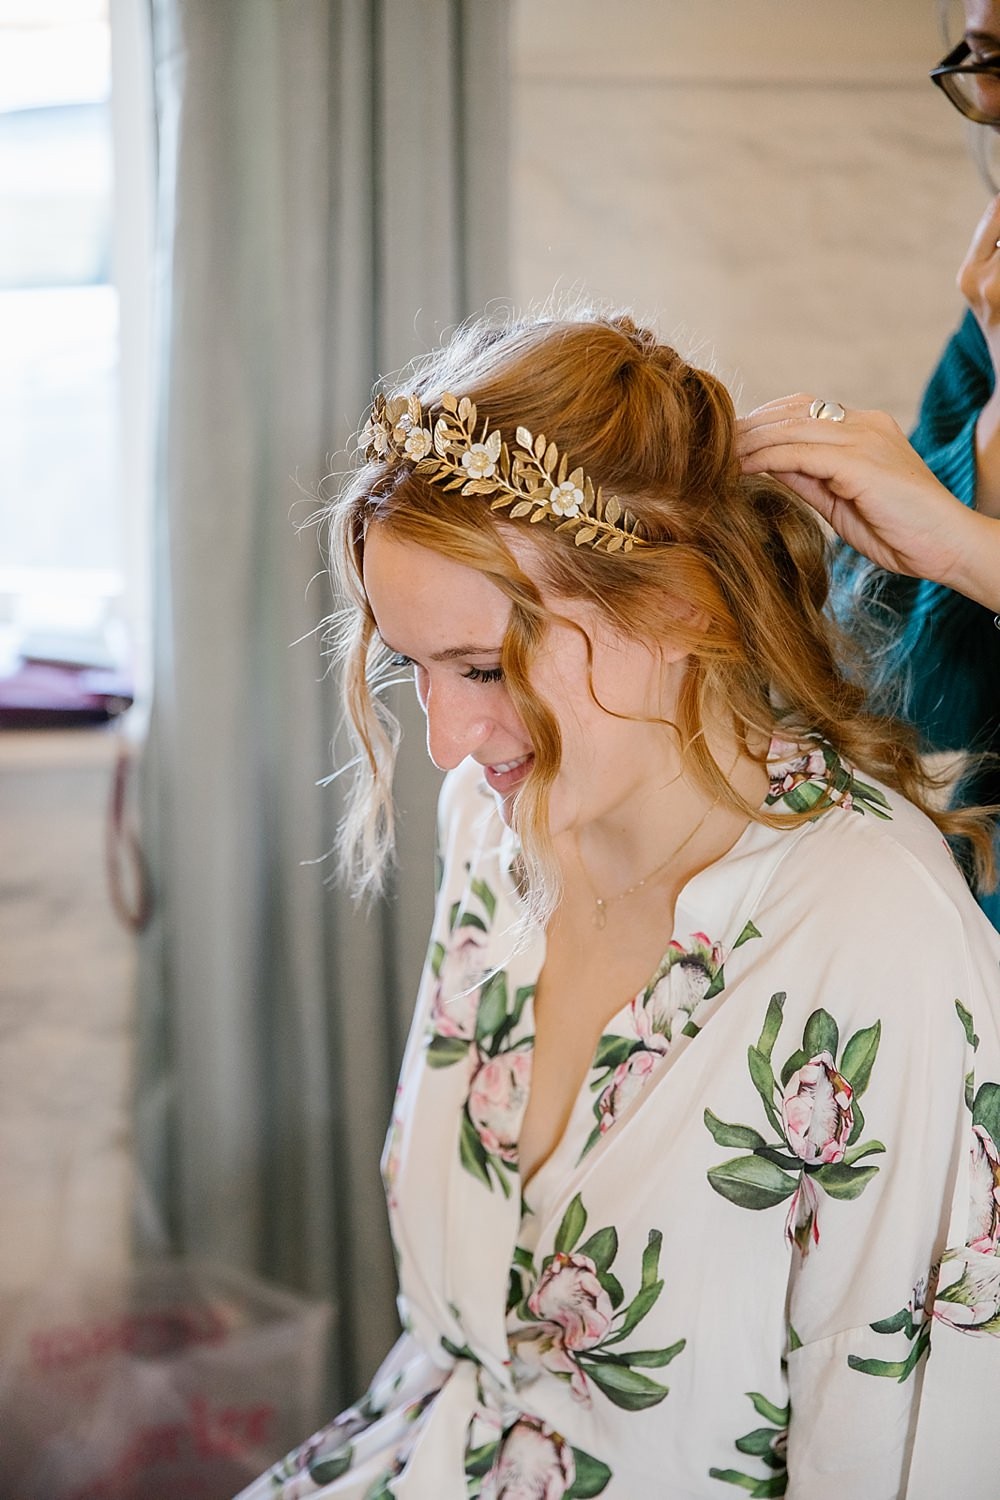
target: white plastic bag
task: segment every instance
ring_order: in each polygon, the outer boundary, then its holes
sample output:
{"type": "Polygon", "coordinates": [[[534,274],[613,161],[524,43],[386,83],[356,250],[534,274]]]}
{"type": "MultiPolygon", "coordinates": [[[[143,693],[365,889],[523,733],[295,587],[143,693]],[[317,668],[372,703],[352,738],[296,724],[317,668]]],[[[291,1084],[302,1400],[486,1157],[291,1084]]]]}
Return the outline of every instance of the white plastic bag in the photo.
{"type": "Polygon", "coordinates": [[[306,1299],[229,1269],[182,1260],[142,1264],[114,1282],[82,1281],[44,1289],[19,1313],[0,1353],[0,1495],[5,1500],[227,1500],[318,1425],[330,1316],[330,1305],[306,1299]]]}

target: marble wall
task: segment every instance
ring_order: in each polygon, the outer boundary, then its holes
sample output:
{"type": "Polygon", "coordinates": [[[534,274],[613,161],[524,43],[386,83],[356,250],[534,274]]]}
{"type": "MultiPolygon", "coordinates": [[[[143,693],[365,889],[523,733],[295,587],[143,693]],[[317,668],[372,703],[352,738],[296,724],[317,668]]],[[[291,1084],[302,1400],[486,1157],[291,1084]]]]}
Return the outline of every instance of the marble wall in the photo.
{"type": "Polygon", "coordinates": [[[689,356],[716,369],[737,390],[740,409],[794,390],[820,392],[854,405],[887,407],[904,423],[911,420],[925,376],[961,309],[954,274],[988,194],[970,160],[963,121],[925,76],[944,51],[935,0],[838,0],[835,5],[783,0],[518,0],[514,7],[513,282],[519,304],[574,290],[635,308],[689,356]]]}

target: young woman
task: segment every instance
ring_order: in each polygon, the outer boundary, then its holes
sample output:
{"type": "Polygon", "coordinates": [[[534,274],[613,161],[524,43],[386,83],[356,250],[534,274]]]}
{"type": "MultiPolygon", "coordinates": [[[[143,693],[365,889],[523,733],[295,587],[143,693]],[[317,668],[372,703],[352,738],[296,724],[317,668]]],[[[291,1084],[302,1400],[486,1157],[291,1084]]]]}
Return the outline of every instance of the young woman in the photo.
{"type": "Polygon", "coordinates": [[[439,893],[429,953],[384,1158],[406,1329],[364,1399],[245,1492],[246,1496],[468,1500],[776,1495],[863,1500],[992,1492],[996,1450],[978,1398],[1000,1371],[1000,943],[972,899],[941,834],[965,837],[988,871],[990,835],[974,813],[933,814],[909,733],[864,711],[862,688],[844,678],[827,618],[824,540],[813,514],[775,480],[739,473],[732,402],[721,384],[621,316],[469,329],[372,408],[361,463],[332,509],[333,562],[348,601],[339,633],[348,714],[360,747],[360,769],[342,851],[359,889],[375,889],[391,847],[393,730],[377,685],[411,667],[435,763],[448,773],[441,798],[439,893]]]}

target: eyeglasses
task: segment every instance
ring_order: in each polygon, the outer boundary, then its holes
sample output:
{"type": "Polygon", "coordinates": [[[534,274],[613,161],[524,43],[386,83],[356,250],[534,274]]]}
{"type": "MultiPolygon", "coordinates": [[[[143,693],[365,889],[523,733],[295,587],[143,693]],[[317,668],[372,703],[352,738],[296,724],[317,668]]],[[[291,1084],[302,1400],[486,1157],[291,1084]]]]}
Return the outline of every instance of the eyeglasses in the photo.
{"type": "Polygon", "coordinates": [[[1000,56],[995,62],[971,63],[965,61],[972,55],[968,43],[963,40],[929,73],[931,81],[942,89],[952,104],[967,118],[977,123],[987,125],[1000,125],[1000,56]]]}

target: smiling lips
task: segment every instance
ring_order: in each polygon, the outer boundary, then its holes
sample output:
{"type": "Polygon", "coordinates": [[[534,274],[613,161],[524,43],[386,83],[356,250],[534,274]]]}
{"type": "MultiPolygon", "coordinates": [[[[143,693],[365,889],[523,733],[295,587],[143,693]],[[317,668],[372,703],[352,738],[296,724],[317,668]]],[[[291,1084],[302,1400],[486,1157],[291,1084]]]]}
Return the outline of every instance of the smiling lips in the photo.
{"type": "Polygon", "coordinates": [[[493,791],[503,795],[508,793],[519,785],[527,776],[534,754],[530,752],[520,757],[507,762],[488,765],[483,768],[486,781],[493,791]]]}

